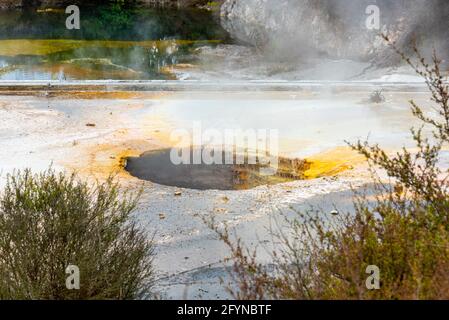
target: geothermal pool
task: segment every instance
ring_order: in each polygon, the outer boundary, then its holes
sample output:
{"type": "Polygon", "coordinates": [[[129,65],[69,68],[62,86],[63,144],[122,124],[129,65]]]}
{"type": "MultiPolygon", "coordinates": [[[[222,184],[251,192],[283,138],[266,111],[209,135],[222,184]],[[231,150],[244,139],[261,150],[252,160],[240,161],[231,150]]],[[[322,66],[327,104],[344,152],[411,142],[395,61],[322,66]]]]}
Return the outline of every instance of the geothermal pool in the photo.
{"type": "MultiPolygon", "coordinates": [[[[178,87],[188,87],[187,83],[176,83],[178,89],[164,90],[169,84],[151,84],[153,91],[120,91],[111,84],[109,89],[96,89],[94,84],[87,85],[90,89],[86,91],[76,91],[67,84],[48,92],[31,84],[3,84],[3,90],[9,95],[1,95],[0,108],[3,124],[1,133],[3,147],[10,150],[1,160],[4,164],[1,169],[6,173],[9,169],[38,166],[44,168],[52,164],[63,168],[89,172],[91,174],[112,172],[121,168],[121,159],[136,158],[154,151],[170,149],[180,143],[172,133],[182,130],[191,133],[198,124],[203,133],[211,129],[223,135],[228,130],[276,131],[278,140],[278,157],[309,162],[300,175],[292,176],[288,171],[287,178],[308,180],[316,178],[331,176],[348,171],[360,163],[360,157],[349,149],[345,141],[354,142],[367,139],[372,143],[378,143],[388,151],[394,151],[404,146],[413,147],[408,129],[416,122],[410,111],[409,100],[413,99],[430,113],[429,97],[423,86],[403,87],[391,85],[383,85],[386,100],[381,103],[369,102],[369,95],[380,87],[379,83],[361,86],[324,85],[317,88],[299,87],[276,91],[268,90],[259,82],[246,91],[229,89],[221,91],[201,89],[183,91],[178,87]],[[11,156],[16,160],[10,164],[11,156]]],[[[185,184],[170,177],[165,180],[153,176],[151,171],[174,172],[167,155],[154,162],[139,159],[140,172],[132,175],[140,178],[167,185],[197,189],[219,189],[216,182],[206,186],[185,184]]],[[[246,189],[272,182],[263,180],[247,184],[242,188],[232,186],[226,189],[246,189]]],[[[207,168],[206,179],[210,181],[214,171],[207,168]]],[[[231,179],[228,168],[220,168],[231,179]]],[[[289,180],[278,179],[275,183],[289,180]]]]}
{"type": "MultiPolygon", "coordinates": [[[[152,137],[158,139],[166,149],[150,150],[143,150],[135,156],[128,158],[126,168],[134,177],[169,186],[197,189],[240,190],[297,180],[305,180],[331,176],[348,171],[362,162],[362,158],[348,147],[347,142],[355,143],[359,140],[367,140],[373,143],[378,143],[388,151],[392,152],[400,148],[415,146],[410,138],[409,129],[416,122],[410,111],[409,100],[413,99],[426,109],[429,97],[423,88],[401,89],[391,87],[384,90],[385,101],[380,103],[369,102],[369,95],[377,88],[373,85],[366,88],[351,88],[331,90],[320,88],[289,91],[207,92],[203,91],[171,92],[158,99],[142,100],[143,107],[130,114],[131,119],[137,119],[133,126],[142,126],[152,137]],[[173,164],[170,155],[171,148],[189,148],[195,144],[195,134],[205,137],[211,129],[221,144],[227,132],[246,134],[250,132],[276,132],[278,159],[275,173],[267,176],[260,173],[260,166],[249,167],[232,165],[207,165],[200,163],[193,165],[173,164]],[[180,131],[188,133],[188,139],[184,142],[178,135],[180,131]]],[[[203,140],[203,146],[209,142],[203,140]]]]}
{"type": "MultiPolygon", "coordinates": [[[[177,153],[198,143],[225,146],[227,132],[247,138],[254,132],[253,138],[258,140],[257,133],[262,132],[265,138],[275,132],[277,158],[275,174],[269,175],[260,174],[258,166],[243,166],[224,164],[224,157],[218,157],[218,163],[206,164],[200,160],[203,151],[199,150],[200,162],[195,164],[191,161],[192,151],[188,157],[188,164],[172,164],[171,149],[156,150],[143,153],[140,157],[128,158],[126,169],[135,177],[165,185],[196,189],[240,190],[301,179],[309,179],[332,175],[349,169],[359,162],[357,155],[349,150],[346,142],[355,142],[360,139],[379,143],[388,150],[395,150],[403,146],[411,146],[408,130],[413,122],[409,109],[408,100],[413,96],[419,103],[423,103],[428,96],[418,90],[400,91],[393,89],[384,91],[386,100],[381,103],[369,102],[370,90],[375,90],[375,86],[359,90],[329,90],[321,88],[288,92],[257,91],[247,92],[174,92],[156,101],[148,101],[143,104],[150,106],[136,112],[135,117],[146,121],[156,135],[169,146],[180,148],[177,153]],[[188,133],[186,137],[180,138],[179,132],[188,133]],[[303,160],[299,169],[294,167],[303,160]],[[213,134],[213,142],[208,132],[213,134]]],[[[269,142],[257,140],[269,149],[269,142]]],[[[215,154],[212,150],[206,154],[215,154]]]]}

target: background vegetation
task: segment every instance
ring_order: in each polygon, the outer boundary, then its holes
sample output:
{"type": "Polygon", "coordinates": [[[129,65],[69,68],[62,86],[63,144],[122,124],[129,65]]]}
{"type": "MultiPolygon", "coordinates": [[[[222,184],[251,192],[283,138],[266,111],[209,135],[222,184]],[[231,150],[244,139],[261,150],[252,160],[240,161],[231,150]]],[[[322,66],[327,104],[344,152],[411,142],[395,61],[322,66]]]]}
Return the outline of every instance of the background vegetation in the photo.
{"type": "Polygon", "coordinates": [[[0,195],[0,299],[134,299],[150,297],[154,274],[152,264],[153,243],[143,231],[139,230],[130,217],[136,206],[138,195],[120,193],[117,183],[111,178],[104,183],[90,185],[72,176],[50,170],[40,174],[32,174],[29,170],[8,176],[6,186],[0,195]],[[70,290],[66,289],[66,279],[69,275],[64,272],[69,265],[77,265],[80,271],[80,290],[70,290]]]}

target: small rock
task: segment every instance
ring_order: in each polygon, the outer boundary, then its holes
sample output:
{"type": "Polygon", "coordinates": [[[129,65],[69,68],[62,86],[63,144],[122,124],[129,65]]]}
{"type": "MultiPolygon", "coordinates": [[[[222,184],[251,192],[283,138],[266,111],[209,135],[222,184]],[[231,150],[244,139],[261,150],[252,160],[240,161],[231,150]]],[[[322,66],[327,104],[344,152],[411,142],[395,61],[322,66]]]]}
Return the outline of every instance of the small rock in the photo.
{"type": "Polygon", "coordinates": [[[340,214],[339,211],[335,210],[334,210],[330,212],[330,214],[336,216],[340,214]]]}
{"type": "Polygon", "coordinates": [[[219,213],[225,213],[228,211],[224,208],[214,208],[214,212],[219,213]]]}
{"type": "Polygon", "coordinates": [[[164,220],[166,218],[165,214],[161,213],[159,215],[160,220],[164,220]]]}
{"type": "Polygon", "coordinates": [[[176,196],[180,196],[183,194],[179,191],[178,191],[173,194],[176,196]]]}

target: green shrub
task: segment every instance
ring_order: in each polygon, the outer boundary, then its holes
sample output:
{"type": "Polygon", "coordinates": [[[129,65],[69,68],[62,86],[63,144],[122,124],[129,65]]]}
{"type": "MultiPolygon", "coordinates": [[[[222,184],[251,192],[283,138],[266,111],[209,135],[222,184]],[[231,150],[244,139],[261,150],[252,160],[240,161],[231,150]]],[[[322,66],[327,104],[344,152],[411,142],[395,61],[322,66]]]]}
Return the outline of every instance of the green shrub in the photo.
{"type": "Polygon", "coordinates": [[[78,179],[74,174],[67,175],[50,170],[40,174],[33,174],[28,170],[8,175],[5,188],[0,194],[0,299],[127,299],[144,298],[149,296],[153,280],[152,256],[153,244],[129,217],[135,208],[138,195],[122,194],[116,182],[111,178],[104,182],[91,185],[78,179]],[[80,273],[80,290],[68,290],[66,286],[66,268],[70,265],[78,266],[80,273]]]}
{"type": "Polygon", "coordinates": [[[288,220],[288,229],[274,232],[275,243],[281,243],[281,250],[273,251],[272,258],[274,267],[270,269],[259,263],[255,252],[247,250],[240,240],[232,242],[227,230],[219,230],[212,222],[211,227],[216,230],[223,241],[231,248],[233,265],[232,275],[238,288],[230,288],[231,293],[239,299],[449,299],[449,213],[448,172],[438,165],[442,149],[449,141],[449,87],[440,69],[440,62],[434,53],[432,64],[428,64],[415,48],[418,59],[416,63],[406,57],[391,43],[393,47],[410,66],[425,79],[435,106],[432,113],[426,113],[412,101],[412,112],[430,132],[427,136],[422,128],[410,130],[418,151],[401,150],[394,155],[387,154],[381,147],[363,142],[351,144],[352,148],[365,156],[371,168],[373,183],[370,192],[355,192],[353,212],[333,216],[320,212],[299,213],[298,217],[288,220]],[[380,271],[380,290],[369,290],[366,284],[368,266],[377,266],[380,271]],[[379,169],[387,173],[390,178],[388,183],[378,177],[379,169]]]}

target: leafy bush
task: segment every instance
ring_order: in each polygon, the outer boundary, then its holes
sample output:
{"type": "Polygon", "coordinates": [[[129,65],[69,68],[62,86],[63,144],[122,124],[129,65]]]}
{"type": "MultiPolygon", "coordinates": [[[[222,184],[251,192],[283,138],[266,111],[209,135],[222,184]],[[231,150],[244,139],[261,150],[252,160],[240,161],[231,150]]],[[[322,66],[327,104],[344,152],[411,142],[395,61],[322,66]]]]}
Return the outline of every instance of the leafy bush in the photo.
{"type": "Polygon", "coordinates": [[[50,170],[40,174],[33,174],[28,170],[7,176],[6,186],[0,196],[0,299],[126,299],[143,298],[149,296],[153,280],[152,256],[153,246],[152,242],[129,218],[136,206],[138,195],[122,194],[116,182],[111,178],[105,182],[91,185],[78,179],[74,174],[68,175],[50,170]],[[68,290],[66,286],[66,268],[70,265],[76,265],[80,271],[80,290],[68,290]]]}
{"type": "Polygon", "coordinates": [[[230,291],[236,298],[245,299],[449,299],[449,278],[446,273],[449,268],[449,212],[448,173],[438,165],[442,149],[449,141],[449,88],[440,69],[440,62],[434,53],[432,65],[428,64],[415,48],[418,62],[414,62],[403,54],[391,42],[392,46],[415,71],[424,78],[432,96],[432,101],[436,106],[431,114],[424,111],[411,100],[412,112],[423,123],[423,127],[410,130],[418,151],[411,152],[404,149],[391,156],[377,145],[372,146],[365,142],[350,144],[353,149],[364,155],[370,165],[374,188],[369,192],[356,192],[354,196],[354,212],[331,217],[320,212],[299,213],[298,218],[288,219],[288,231],[275,231],[276,243],[282,243],[282,249],[272,253],[274,267],[269,269],[258,262],[256,253],[245,248],[240,240],[235,243],[231,241],[228,230],[219,230],[212,222],[212,226],[231,249],[234,268],[232,273],[238,289],[230,291]],[[368,266],[377,266],[380,271],[380,290],[369,290],[366,284],[368,266]],[[390,178],[389,182],[383,181],[378,174],[380,169],[385,171],[390,178]]]}

